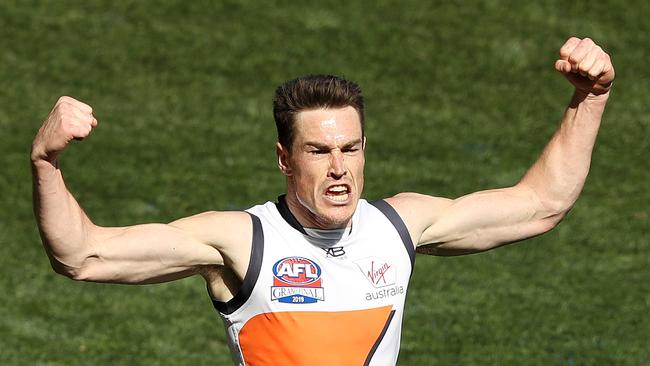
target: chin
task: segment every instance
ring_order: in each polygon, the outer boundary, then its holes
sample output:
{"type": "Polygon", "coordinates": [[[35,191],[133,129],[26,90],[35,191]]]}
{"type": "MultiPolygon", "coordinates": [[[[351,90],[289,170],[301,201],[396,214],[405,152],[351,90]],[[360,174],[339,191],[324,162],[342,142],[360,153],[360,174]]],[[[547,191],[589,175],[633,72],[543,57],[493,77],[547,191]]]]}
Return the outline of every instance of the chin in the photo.
{"type": "Polygon", "coordinates": [[[302,200],[299,195],[296,195],[297,201],[303,209],[303,214],[306,214],[308,222],[318,228],[327,229],[341,228],[347,226],[353,215],[357,206],[358,200],[352,198],[347,202],[334,204],[330,201],[326,199],[320,200],[318,198],[310,200],[302,200]]]}
{"type": "Polygon", "coordinates": [[[341,227],[346,226],[350,221],[353,215],[356,206],[356,202],[349,205],[343,206],[333,207],[329,207],[318,215],[321,222],[330,228],[341,227]]]}

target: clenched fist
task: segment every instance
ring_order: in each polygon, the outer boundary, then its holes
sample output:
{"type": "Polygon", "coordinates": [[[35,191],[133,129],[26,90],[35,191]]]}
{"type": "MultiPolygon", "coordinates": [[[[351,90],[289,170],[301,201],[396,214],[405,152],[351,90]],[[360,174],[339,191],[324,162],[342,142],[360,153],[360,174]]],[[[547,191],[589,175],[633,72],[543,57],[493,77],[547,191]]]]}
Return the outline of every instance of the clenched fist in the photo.
{"type": "Polygon", "coordinates": [[[589,38],[580,39],[573,36],[567,40],[560,50],[560,57],[555,64],[555,68],[565,76],[578,90],[587,94],[597,95],[606,93],[610,88],[615,76],[615,72],[609,55],[589,38]]]}
{"type": "Polygon", "coordinates": [[[67,96],[64,96],[59,98],[52,110],[39,130],[33,142],[31,155],[32,161],[43,160],[54,162],[59,154],[63,151],[69,142],[74,139],[79,140],[83,139],[89,135],[93,127],[97,126],[97,121],[93,115],[91,106],[67,96]]]}

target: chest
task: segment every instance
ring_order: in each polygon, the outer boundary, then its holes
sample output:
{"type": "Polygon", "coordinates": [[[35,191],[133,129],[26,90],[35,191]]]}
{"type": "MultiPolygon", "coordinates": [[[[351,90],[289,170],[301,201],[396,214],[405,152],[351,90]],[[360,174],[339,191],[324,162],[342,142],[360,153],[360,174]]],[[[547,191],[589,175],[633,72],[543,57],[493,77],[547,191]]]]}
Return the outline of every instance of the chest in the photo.
{"type": "Polygon", "coordinates": [[[358,232],[335,245],[320,246],[301,235],[288,234],[269,228],[265,228],[264,255],[260,272],[253,296],[264,306],[264,311],[333,311],[362,309],[403,303],[411,271],[410,261],[399,236],[395,233],[378,231],[358,232]]]}

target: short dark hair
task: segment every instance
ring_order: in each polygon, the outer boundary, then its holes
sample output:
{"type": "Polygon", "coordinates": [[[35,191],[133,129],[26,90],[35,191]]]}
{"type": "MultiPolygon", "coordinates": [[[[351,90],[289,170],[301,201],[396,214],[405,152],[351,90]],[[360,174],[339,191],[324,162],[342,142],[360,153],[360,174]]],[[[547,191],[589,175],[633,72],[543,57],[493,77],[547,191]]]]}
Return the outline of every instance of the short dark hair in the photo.
{"type": "Polygon", "coordinates": [[[362,133],[364,137],[364,100],[359,86],[353,82],[334,75],[308,75],[285,82],[276,89],[273,101],[273,113],[278,135],[278,140],[286,149],[291,150],[295,135],[295,115],[301,111],[322,108],[340,108],[351,106],[359,113],[362,133]]]}

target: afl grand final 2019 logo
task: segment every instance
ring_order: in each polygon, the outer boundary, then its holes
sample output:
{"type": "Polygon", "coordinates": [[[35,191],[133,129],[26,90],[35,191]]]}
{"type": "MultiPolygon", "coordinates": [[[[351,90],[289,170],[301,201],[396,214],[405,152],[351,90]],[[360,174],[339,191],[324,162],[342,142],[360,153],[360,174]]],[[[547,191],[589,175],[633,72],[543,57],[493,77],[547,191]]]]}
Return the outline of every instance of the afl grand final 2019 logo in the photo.
{"type": "Polygon", "coordinates": [[[318,301],[324,301],[324,290],[322,286],[321,269],[317,263],[307,258],[301,257],[286,257],[276,262],[273,266],[273,285],[271,288],[271,300],[283,303],[303,304],[314,303],[318,301]]]}

